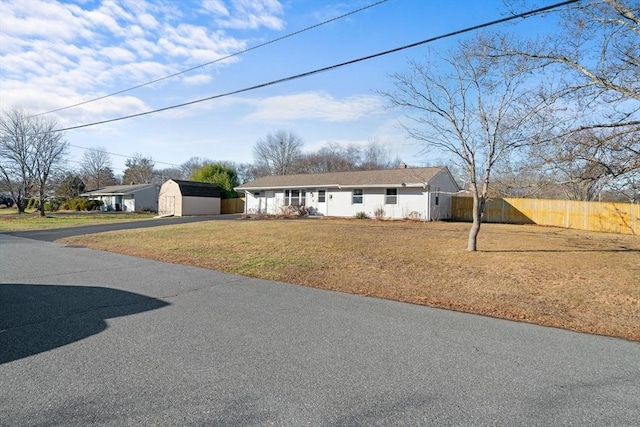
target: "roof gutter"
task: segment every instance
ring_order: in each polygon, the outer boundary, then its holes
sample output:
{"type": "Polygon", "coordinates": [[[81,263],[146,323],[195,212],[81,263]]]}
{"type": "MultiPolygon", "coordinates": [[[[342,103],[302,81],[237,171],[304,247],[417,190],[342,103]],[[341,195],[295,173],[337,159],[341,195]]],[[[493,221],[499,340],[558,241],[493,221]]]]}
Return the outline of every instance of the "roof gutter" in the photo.
{"type": "Polygon", "coordinates": [[[327,188],[347,189],[360,188],[418,188],[429,189],[429,185],[424,183],[402,183],[400,184],[397,183],[393,184],[368,184],[364,185],[356,184],[348,184],[344,185],[338,184],[324,184],[302,185],[276,186],[235,187],[234,191],[257,191],[268,190],[291,189],[327,188]]]}

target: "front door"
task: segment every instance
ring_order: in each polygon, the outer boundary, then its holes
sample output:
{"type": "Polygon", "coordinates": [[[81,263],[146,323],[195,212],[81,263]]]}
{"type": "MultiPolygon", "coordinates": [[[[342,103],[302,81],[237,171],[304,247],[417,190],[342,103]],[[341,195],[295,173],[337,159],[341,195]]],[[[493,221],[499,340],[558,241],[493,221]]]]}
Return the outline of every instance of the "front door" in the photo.
{"type": "Polygon", "coordinates": [[[318,189],[317,204],[317,210],[318,215],[326,216],[328,213],[327,190],[325,189],[320,189],[319,191],[318,189]]]}

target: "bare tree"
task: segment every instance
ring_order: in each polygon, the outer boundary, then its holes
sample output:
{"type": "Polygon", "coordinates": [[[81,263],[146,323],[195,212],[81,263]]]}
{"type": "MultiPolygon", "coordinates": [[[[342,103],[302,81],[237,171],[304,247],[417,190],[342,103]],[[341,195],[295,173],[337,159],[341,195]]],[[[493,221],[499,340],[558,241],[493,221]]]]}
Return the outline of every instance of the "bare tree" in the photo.
{"type": "Polygon", "coordinates": [[[338,172],[356,170],[361,157],[360,149],[354,145],[343,147],[337,143],[327,143],[316,152],[305,154],[299,157],[297,168],[301,173],[319,173],[338,172]]]}
{"type": "Polygon", "coordinates": [[[392,158],[391,151],[376,141],[374,140],[362,149],[362,159],[358,169],[363,170],[387,169],[397,167],[401,162],[399,158],[392,158]]]}
{"type": "Polygon", "coordinates": [[[44,203],[48,183],[51,176],[64,161],[68,145],[63,139],[62,133],[55,132],[56,124],[55,120],[32,116],[21,109],[17,108],[4,113],[0,121],[0,173],[18,206],[18,211],[23,213],[25,207],[24,200],[31,195],[37,195],[40,201],[39,208],[41,216],[45,216],[44,203]]]}
{"type": "Polygon", "coordinates": [[[111,158],[104,147],[99,147],[92,150],[88,150],[83,153],[83,158],[81,164],[81,170],[85,183],[89,189],[94,189],[115,184],[115,178],[113,174],[111,158]]]}
{"type": "Polygon", "coordinates": [[[125,163],[126,168],[123,175],[123,183],[128,184],[145,184],[152,183],[154,176],[154,168],[155,164],[151,158],[147,158],[137,152],[132,158],[126,160],[125,163]]]}
{"type": "Polygon", "coordinates": [[[174,179],[183,180],[189,176],[185,176],[184,171],[182,167],[179,168],[166,168],[155,170],[152,182],[153,183],[161,185],[166,181],[170,179],[174,179]]]}
{"type": "Polygon", "coordinates": [[[256,177],[254,173],[254,169],[255,169],[254,165],[246,163],[239,163],[235,165],[235,170],[236,168],[239,183],[242,184],[249,182],[255,179],[256,177]]]}
{"type": "Polygon", "coordinates": [[[264,139],[260,139],[253,148],[254,160],[259,175],[286,175],[296,172],[295,167],[298,160],[302,153],[303,141],[299,136],[289,131],[280,130],[268,134],[264,139]]]}
{"type": "Polygon", "coordinates": [[[428,61],[424,63],[410,62],[408,72],[391,75],[396,91],[383,93],[393,106],[401,107],[408,113],[407,117],[415,125],[405,127],[410,137],[420,142],[425,152],[435,150],[451,155],[467,176],[473,198],[473,224],[470,230],[467,247],[469,251],[477,251],[477,239],[487,198],[493,169],[498,159],[510,155],[512,151],[531,142],[530,122],[535,116],[535,111],[544,108],[544,102],[532,109],[532,105],[525,106],[524,101],[533,99],[533,95],[524,91],[520,76],[507,66],[500,66],[477,44],[463,45],[457,51],[440,59],[439,63],[428,61]]]}
{"type": "Polygon", "coordinates": [[[543,40],[496,37],[484,40],[494,56],[501,58],[519,58],[528,64],[519,71],[534,74],[547,84],[542,88],[544,98],[557,107],[549,110],[548,121],[554,121],[554,138],[550,142],[560,156],[551,166],[557,167],[559,162],[565,169],[584,170],[586,174],[584,182],[579,183],[580,175],[573,176],[572,184],[587,186],[594,184],[594,174],[600,175],[598,179],[624,182],[624,174],[633,174],[640,166],[640,2],[629,0],[590,0],[574,4],[567,8],[560,20],[561,32],[543,40]]]}
{"type": "Polygon", "coordinates": [[[33,163],[32,153],[28,137],[30,130],[26,119],[27,115],[23,110],[15,109],[5,113],[0,120],[0,170],[3,180],[16,204],[19,213],[24,212],[26,205],[26,201],[31,191],[33,183],[32,173],[33,163]]]}
{"type": "Polygon", "coordinates": [[[372,141],[364,147],[351,144],[344,147],[337,143],[329,143],[325,145],[316,152],[301,155],[298,160],[296,170],[302,173],[320,173],[365,170],[384,169],[396,167],[400,164],[400,159],[391,157],[390,150],[376,141],[372,141]]]}

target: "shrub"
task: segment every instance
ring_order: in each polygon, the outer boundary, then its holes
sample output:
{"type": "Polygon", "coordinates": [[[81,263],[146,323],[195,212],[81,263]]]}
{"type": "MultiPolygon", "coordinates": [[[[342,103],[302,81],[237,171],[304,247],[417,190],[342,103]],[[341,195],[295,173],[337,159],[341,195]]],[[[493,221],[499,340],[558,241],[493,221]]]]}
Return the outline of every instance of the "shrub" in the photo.
{"type": "Polygon", "coordinates": [[[290,216],[299,217],[308,215],[308,212],[305,206],[299,205],[289,205],[284,208],[283,214],[286,216],[290,216]]]}
{"type": "Polygon", "coordinates": [[[28,209],[28,210],[37,208],[38,204],[38,200],[35,198],[30,198],[27,204],[26,209],[28,209]]]}
{"type": "Polygon", "coordinates": [[[63,202],[59,202],[59,210],[82,211],[91,211],[98,210],[101,205],[102,207],[103,202],[99,200],[90,200],[83,198],[78,197],[78,198],[67,199],[67,200],[63,202]]]}
{"type": "Polygon", "coordinates": [[[44,207],[45,211],[49,211],[53,212],[58,211],[63,203],[63,199],[52,199],[46,202],[45,201],[44,207]]]}
{"type": "Polygon", "coordinates": [[[68,210],[73,211],[79,211],[80,209],[78,205],[78,199],[74,199],[76,198],[72,199],[68,199],[66,203],[67,207],[68,210]]]}
{"type": "Polygon", "coordinates": [[[384,219],[385,215],[385,211],[383,207],[381,206],[374,211],[374,217],[379,220],[384,219]]]}
{"type": "Polygon", "coordinates": [[[405,216],[406,219],[416,220],[420,220],[421,219],[421,215],[420,213],[416,211],[412,211],[405,216]]]}
{"type": "Polygon", "coordinates": [[[99,200],[87,200],[86,203],[85,209],[88,211],[92,211],[99,210],[99,208],[103,205],[103,201],[99,200]]]}
{"type": "Polygon", "coordinates": [[[366,212],[360,211],[362,212],[358,212],[355,214],[355,218],[360,219],[365,219],[369,218],[369,217],[366,212]]]}

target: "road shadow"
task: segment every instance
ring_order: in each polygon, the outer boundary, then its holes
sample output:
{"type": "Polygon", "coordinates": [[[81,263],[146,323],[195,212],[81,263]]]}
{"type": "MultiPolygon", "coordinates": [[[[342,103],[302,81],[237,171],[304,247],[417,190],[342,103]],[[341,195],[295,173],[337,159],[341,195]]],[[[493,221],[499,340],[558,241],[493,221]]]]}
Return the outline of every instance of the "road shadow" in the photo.
{"type": "Polygon", "coordinates": [[[102,287],[17,284],[0,284],[0,364],[24,358],[75,342],[104,331],[107,327],[106,319],[136,314],[164,307],[170,304],[150,297],[125,291],[102,287]]]}

